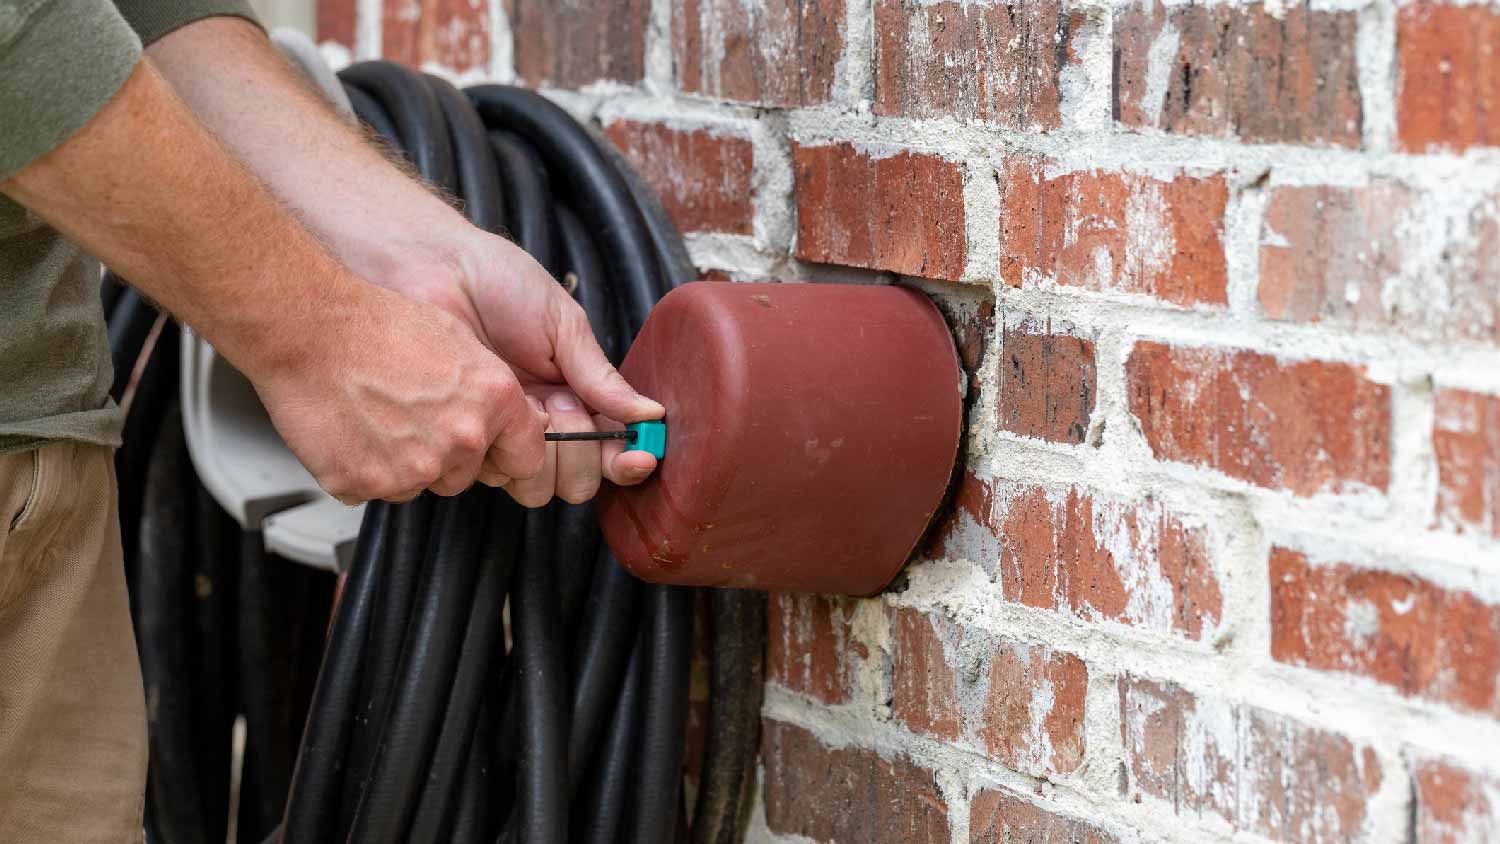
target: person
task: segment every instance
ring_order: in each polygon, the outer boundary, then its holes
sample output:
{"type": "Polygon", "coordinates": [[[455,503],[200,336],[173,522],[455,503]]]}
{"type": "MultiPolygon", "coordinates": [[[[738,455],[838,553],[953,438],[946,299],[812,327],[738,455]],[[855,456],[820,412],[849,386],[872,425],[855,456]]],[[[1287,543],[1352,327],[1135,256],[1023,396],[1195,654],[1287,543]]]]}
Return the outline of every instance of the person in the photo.
{"type": "Polygon", "coordinates": [[[601,483],[638,484],[656,468],[649,453],[622,451],[622,443],[545,445],[544,430],[581,431],[662,417],[663,407],[633,390],[605,358],[581,310],[547,272],[514,244],[470,225],[443,198],[408,176],[300,80],[274,50],[243,0],[0,0],[0,410],[0,842],[131,842],[141,840],[146,748],[142,687],[125,595],[112,463],[122,418],[107,396],[112,376],[99,290],[101,260],[209,342],[251,380],[285,442],[325,489],[345,502],[410,499],[425,490],[451,496],[478,482],[503,488],[524,505],[590,499],[601,483]]]}

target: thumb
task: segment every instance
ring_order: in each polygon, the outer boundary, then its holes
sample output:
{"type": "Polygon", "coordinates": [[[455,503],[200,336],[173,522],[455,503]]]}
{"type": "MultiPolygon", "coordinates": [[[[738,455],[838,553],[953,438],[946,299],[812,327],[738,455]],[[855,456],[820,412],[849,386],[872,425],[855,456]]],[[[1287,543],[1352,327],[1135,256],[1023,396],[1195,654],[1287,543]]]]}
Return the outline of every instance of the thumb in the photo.
{"type": "Polygon", "coordinates": [[[593,410],[624,423],[663,418],[666,410],[661,404],[638,393],[606,358],[593,335],[580,309],[575,319],[566,320],[555,353],[555,361],[569,387],[593,410]]]}

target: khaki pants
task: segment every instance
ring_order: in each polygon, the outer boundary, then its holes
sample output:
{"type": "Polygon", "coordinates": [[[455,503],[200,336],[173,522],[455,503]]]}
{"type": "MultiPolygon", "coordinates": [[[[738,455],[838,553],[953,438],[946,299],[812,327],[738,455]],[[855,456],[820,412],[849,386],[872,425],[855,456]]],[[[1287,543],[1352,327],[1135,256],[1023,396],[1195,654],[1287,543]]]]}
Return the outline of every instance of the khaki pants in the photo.
{"type": "Polygon", "coordinates": [[[145,702],[125,588],[111,448],[57,441],[31,451],[0,456],[0,841],[4,844],[122,844],[141,841],[147,753],[145,702]]]}

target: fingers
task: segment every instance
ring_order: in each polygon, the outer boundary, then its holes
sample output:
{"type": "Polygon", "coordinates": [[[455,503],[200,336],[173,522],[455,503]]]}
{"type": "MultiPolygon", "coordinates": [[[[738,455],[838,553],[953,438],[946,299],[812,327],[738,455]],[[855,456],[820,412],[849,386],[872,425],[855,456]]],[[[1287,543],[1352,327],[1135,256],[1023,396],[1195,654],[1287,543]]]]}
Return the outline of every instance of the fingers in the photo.
{"type": "MultiPolygon", "coordinates": [[[[647,451],[625,451],[625,442],[617,440],[604,442],[600,457],[600,470],[603,477],[620,486],[631,486],[641,483],[653,472],[657,465],[657,459],[647,451]]],[[[600,415],[595,415],[594,420],[598,430],[618,430],[624,427],[618,422],[600,415]]]]}
{"type": "Polygon", "coordinates": [[[662,418],[666,414],[663,406],[635,391],[608,361],[593,335],[583,311],[575,302],[568,301],[564,306],[555,353],[555,361],[569,387],[591,407],[608,417],[628,422],[662,418]]]}
{"type": "Polygon", "coordinates": [[[454,435],[449,454],[441,475],[427,487],[435,493],[444,496],[454,496],[460,494],[472,485],[487,455],[488,437],[477,429],[467,433],[454,435]]]}
{"type": "Polygon", "coordinates": [[[382,499],[394,503],[405,503],[418,497],[424,490],[424,488],[413,488],[382,499]]]}
{"type": "Polygon", "coordinates": [[[491,459],[491,454],[487,454],[476,477],[476,481],[490,487],[495,488],[503,487],[512,480],[509,476],[499,471],[491,459]]]}
{"type": "Polygon", "coordinates": [[[552,499],[557,477],[557,443],[545,443],[545,453],[543,463],[539,471],[530,477],[516,478],[503,486],[506,491],[515,501],[525,507],[536,508],[544,506],[552,499]]]}
{"type": "MultiPolygon", "coordinates": [[[[600,444],[596,442],[573,442],[556,449],[557,469],[555,487],[556,496],[571,503],[580,503],[590,500],[597,493],[601,480],[600,444]]],[[[546,405],[554,430],[561,432],[590,432],[596,430],[593,419],[574,395],[568,392],[558,392],[549,398],[546,405]]]]}
{"type": "Polygon", "coordinates": [[[547,447],[543,439],[548,423],[547,414],[539,401],[520,392],[520,385],[516,383],[516,401],[507,401],[498,411],[500,415],[499,433],[489,447],[485,459],[492,473],[515,479],[532,478],[542,471],[548,459],[547,447]]]}

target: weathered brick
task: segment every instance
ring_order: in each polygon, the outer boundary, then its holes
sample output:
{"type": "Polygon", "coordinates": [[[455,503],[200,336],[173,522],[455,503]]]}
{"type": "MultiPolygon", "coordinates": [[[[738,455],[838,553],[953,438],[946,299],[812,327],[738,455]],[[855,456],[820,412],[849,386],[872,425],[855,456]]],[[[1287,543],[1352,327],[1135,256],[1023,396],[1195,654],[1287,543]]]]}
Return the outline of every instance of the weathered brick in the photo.
{"type": "Polygon", "coordinates": [[[1359,187],[1283,186],[1272,188],[1264,216],[1260,244],[1259,302],[1266,315],[1274,319],[1387,331],[1426,339],[1466,339],[1495,342],[1500,333],[1500,212],[1493,198],[1464,192],[1462,184],[1445,191],[1418,191],[1395,182],[1377,181],[1359,187]]]}
{"type": "Polygon", "coordinates": [[[636,171],[654,188],[675,224],[683,231],[712,231],[747,235],[753,233],[753,147],[749,138],[710,128],[678,129],[659,123],[619,120],[606,127],[606,135],[624,154],[636,171]]]}
{"type": "Polygon", "coordinates": [[[315,37],[318,42],[333,42],[352,50],[356,47],[356,27],[357,17],[356,0],[316,0],[315,37]]]}
{"type": "Polygon", "coordinates": [[[851,629],[853,602],[845,599],[778,592],[770,597],[768,625],[767,664],[770,679],[781,686],[828,704],[844,703],[850,699],[852,687],[851,672],[854,658],[863,659],[869,657],[865,647],[853,639],[851,629]]]}
{"type": "Polygon", "coordinates": [[[927,546],[922,555],[930,559],[967,559],[984,567],[987,572],[993,572],[1001,550],[999,529],[992,516],[993,490],[990,482],[979,478],[972,470],[965,470],[959,479],[948,507],[931,531],[927,546]]]}
{"type": "Polygon", "coordinates": [[[913,731],[951,741],[960,738],[965,728],[958,692],[958,681],[944,648],[944,643],[933,626],[938,622],[929,616],[913,610],[898,610],[892,618],[892,706],[895,717],[913,731]]]}
{"type": "Polygon", "coordinates": [[[966,403],[970,408],[983,391],[980,373],[987,353],[993,345],[995,318],[995,304],[993,298],[987,297],[977,302],[945,295],[935,300],[953,330],[961,365],[969,381],[966,403]]]}
{"type": "Polygon", "coordinates": [[[643,78],[646,33],[649,23],[650,0],[503,0],[514,38],[514,61],[517,74],[528,86],[578,88],[604,79],[634,84],[643,78]]]}
{"type": "Polygon", "coordinates": [[[432,63],[457,72],[487,68],[490,56],[490,42],[487,4],[482,0],[386,0],[381,23],[381,53],[384,58],[414,66],[432,63]]]}
{"type": "Polygon", "coordinates": [[[1281,714],[1243,704],[1195,695],[1178,686],[1126,674],[1119,679],[1121,730],[1127,765],[1127,793],[1148,795],[1169,802],[1179,817],[1217,815],[1236,828],[1292,844],[1341,844],[1373,840],[1366,803],[1379,789],[1383,772],[1374,751],[1343,736],[1305,725],[1281,714]]]}
{"type": "Polygon", "coordinates": [[[1435,408],[1432,438],[1438,468],[1437,513],[1442,523],[1460,530],[1470,530],[1500,538],[1500,396],[1490,395],[1455,389],[1437,390],[1434,398],[1435,408]]]}
{"type": "Polygon", "coordinates": [[[902,755],[889,760],[866,748],[830,748],[806,729],[770,719],[763,724],[762,737],[766,818],[768,827],[777,834],[798,835],[826,844],[951,844],[946,802],[934,783],[934,773],[902,755]]]}
{"type": "Polygon", "coordinates": [[[941,617],[904,608],[892,610],[892,715],[914,731],[962,744],[975,746],[1009,767],[1036,775],[1063,774],[1077,769],[1085,752],[1084,723],[1087,668],[1078,657],[1042,646],[994,639],[941,617]]]}
{"type": "Polygon", "coordinates": [[[793,157],[797,220],[796,257],[808,261],[849,265],[924,277],[955,280],[961,276],[967,261],[962,172],[959,166],[936,156],[903,151],[884,156],[861,150],[849,143],[815,146],[793,144],[793,157]]]}
{"type": "Polygon", "coordinates": [[[844,51],[845,0],[766,0],[750,4],[733,0],[672,0],[672,45],[678,83],[683,91],[718,99],[783,107],[811,106],[827,102],[831,97],[837,64],[844,51]]]}
{"type": "Polygon", "coordinates": [[[1000,361],[997,390],[997,422],[1001,430],[1060,443],[1079,444],[1084,441],[1096,399],[1096,367],[1093,341],[1061,333],[1053,333],[1050,321],[1042,322],[1028,319],[1002,329],[1000,341],[1000,361]]]}
{"type": "Polygon", "coordinates": [[[1060,86],[1063,69],[1079,62],[1073,51],[1072,34],[1085,20],[1081,13],[1064,13],[1058,0],[1030,3],[914,2],[910,0],[880,0],[875,10],[876,55],[874,111],[880,115],[926,118],[946,116],[994,122],[1005,127],[1024,129],[1057,129],[1060,125],[1060,86]]]}
{"type": "Polygon", "coordinates": [[[1053,494],[1042,488],[1019,486],[995,494],[991,521],[999,526],[1002,548],[999,561],[1001,589],[1007,599],[1035,607],[1064,610],[1086,620],[1112,620],[1161,632],[1178,632],[1198,639],[1222,618],[1222,597],[1201,529],[1191,528],[1153,499],[1132,503],[1099,499],[1075,487],[1053,494]]]}
{"type": "Polygon", "coordinates": [[[1001,204],[999,225],[1002,279],[1013,288],[1048,283],[1147,296],[1180,305],[1224,305],[1227,301],[1226,261],[1223,242],[1223,221],[1229,193],[1223,175],[1197,177],[1182,175],[1166,181],[1137,174],[1086,170],[1049,175],[1047,161],[1023,155],[1009,158],[1001,170],[1001,204]]]}
{"type": "Polygon", "coordinates": [[[1397,132],[1401,148],[1418,153],[1434,148],[1462,150],[1472,146],[1500,144],[1500,11],[1484,4],[1461,5],[1427,2],[1401,5],[1397,10],[1397,132]]]}
{"type": "Polygon", "coordinates": [[[1361,140],[1362,112],[1356,52],[1357,12],[1314,10],[1305,4],[1291,4],[1276,12],[1261,4],[1201,4],[1169,5],[1139,0],[1115,9],[1115,116],[1127,126],[1155,128],[1174,133],[1239,138],[1248,141],[1358,146],[1361,140]]]}
{"type": "Polygon", "coordinates": [[[1279,662],[1321,670],[1342,672],[1370,678],[1412,696],[1447,704],[1470,712],[1500,717],[1500,605],[1486,603],[1471,593],[1448,589],[1417,577],[1333,562],[1314,565],[1305,553],[1281,547],[1271,549],[1270,563],[1272,656],[1279,662]]]}
{"type": "Polygon", "coordinates": [[[1482,775],[1442,759],[1427,758],[1416,761],[1413,766],[1416,807],[1414,844],[1492,844],[1500,839],[1500,778],[1482,775]]]}
{"type": "Polygon", "coordinates": [[[970,844],[1117,844],[1119,838],[1092,824],[1057,813],[1009,790],[983,789],[973,797],[970,808],[970,844]]]}
{"type": "Polygon", "coordinates": [[[961,478],[951,511],[935,531],[926,556],[970,559],[998,579],[1005,600],[1063,612],[1086,621],[1112,621],[1166,634],[1178,633],[1197,640],[1216,627],[1223,615],[1222,594],[1202,528],[1186,524],[1181,517],[1153,499],[1133,502],[1095,495],[1076,487],[1053,490],[1025,484],[986,483],[969,471],[961,478]]]}
{"type": "Polygon", "coordinates": [[[1359,366],[1321,361],[1286,361],[1251,351],[1172,346],[1156,342],[1137,342],[1126,363],[1130,408],[1156,458],[1200,465],[1266,488],[1283,489],[1302,496],[1361,487],[1384,491],[1389,483],[1391,408],[1389,387],[1367,380],[1359,366]]]}

